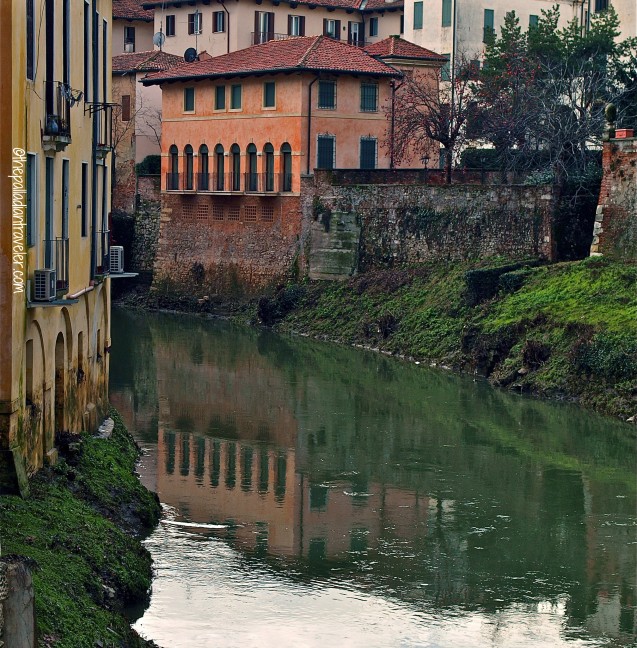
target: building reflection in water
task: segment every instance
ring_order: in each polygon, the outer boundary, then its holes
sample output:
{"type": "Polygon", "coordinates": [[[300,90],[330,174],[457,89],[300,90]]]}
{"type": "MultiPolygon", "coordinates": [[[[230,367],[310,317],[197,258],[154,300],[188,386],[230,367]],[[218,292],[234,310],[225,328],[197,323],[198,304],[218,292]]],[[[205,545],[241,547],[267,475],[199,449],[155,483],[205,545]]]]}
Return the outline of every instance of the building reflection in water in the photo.
{"type": "Polygon", "coordinates": [[[154,450],[144,459],[152,478],[143,477],[177,513],[177,521],[228,525],[222,530],[199,530],[224,537],[248,555],[294,563],[295,570],[337,569],[363,587],[380,588],[404,600],[475,606],[488,610],[566,599],[569,622],[597,636],[635,637],[635,533],[634,452],[614,424],[579,411],[521,399],[442,374],[429,373],[366,354],[303,341],[296,343],[237,327],[160,316],[117,319],[112,324],[126,327],[128,339],[138,338],[140,345],[114,354],[111,363],[111,399],[140,440],[154,450]]]}

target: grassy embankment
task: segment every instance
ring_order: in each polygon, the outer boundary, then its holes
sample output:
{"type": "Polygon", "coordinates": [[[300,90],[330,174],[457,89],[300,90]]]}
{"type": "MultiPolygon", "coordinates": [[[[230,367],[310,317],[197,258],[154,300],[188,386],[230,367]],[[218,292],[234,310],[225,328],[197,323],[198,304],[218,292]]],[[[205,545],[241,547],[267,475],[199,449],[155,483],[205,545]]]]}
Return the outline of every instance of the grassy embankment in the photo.
{"type": "Polygon", "coordinates": [[[612,262],[601,257],[538,267],[517,267],[503,262],[439,264],[371,272],[342,283],[324,282],[303,286],[289,286],[273,298],[260,300],[258,311],[262,320],[282,330],[331,339],[342,343],[362,345],[487,376],[493,384],[546,397],[574,399],[600,412],[626,418],[637,414],[637,266],[612,262]]]}
{"type": "Polygon", "coordinates": [[[36,604],[36,615],[40,645],[62,648],[92,647],[96,645],[136,648],[151,645],[134,634],[122,613],[126,604],[142,601],[147,597],[152,575],[150,555],[139,540],[157,524],[160,510],[156,497],[142,486],[133,471],[140,452],[116,412],[111,411],[116,426],[110,439],[100,439],[84,434],[62,440],[63,457],[55,467],[40,471],[30,482],[30,497],[24,500],[16,496],[0,496],[0,530],[3,555],[14,554],[26,557],[32,571],[36,604]]]}

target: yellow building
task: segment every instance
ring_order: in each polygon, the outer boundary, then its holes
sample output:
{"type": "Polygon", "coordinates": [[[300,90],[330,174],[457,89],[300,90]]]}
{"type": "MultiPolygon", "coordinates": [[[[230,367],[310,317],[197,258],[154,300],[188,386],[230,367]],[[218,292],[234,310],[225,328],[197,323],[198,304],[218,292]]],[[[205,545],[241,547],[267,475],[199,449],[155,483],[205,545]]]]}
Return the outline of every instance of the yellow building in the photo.
{"type": "Polygon", "coordinates": [[[47,461],[55,461],[55,434],[62,431],[77,432],[98,427],[107,408],[110,335],[110,269],[118,270],[118,250],[109,250],[109,226],[111,159],[111,0],[3,0],[0,4],[0,123],[0,492],[17,489],[19,477],[33,473],[47,461]]]}

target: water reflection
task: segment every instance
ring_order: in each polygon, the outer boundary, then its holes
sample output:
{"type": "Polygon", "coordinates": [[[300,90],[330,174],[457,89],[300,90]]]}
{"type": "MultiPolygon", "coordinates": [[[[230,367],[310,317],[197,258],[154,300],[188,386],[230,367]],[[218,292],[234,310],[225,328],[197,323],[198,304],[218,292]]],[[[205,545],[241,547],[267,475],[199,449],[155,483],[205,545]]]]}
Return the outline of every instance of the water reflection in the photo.
{"type": "MultiPolygon", "coordinates": [[[[170,519],[149,541],[159,568],[152,603],[140,626],[171,646],[208,645],[221,622],[232,631],[242,621],[251,627],[271,615],[299,645],[321,645],[331,637],[333,645],[463,645],[462,627],[469,646],[494,645],[626,645],[635,639],[635,444],[626,427],[577,410],[509,396],[479,384],[367,354],[301,340],[291,340],[227,324],[164,315],[138,316],[115,312],[113,338],[131,345],[113,349],[111,398],[148,450],[142,477],[171,508],[170,519]],[[337,622],[368,643],[348,643],[334,633],[337,622]],[[375,622],[358,608],[361,597],[379,613],[375,622]],[[316,599],[322,600],[320,629],[310,612],[316,599]],[[256,597],[249,622],[244,619],[246,600],[256,597]],[[216,612],[207,624],[196,615],[216,612]],[[337,613],[327,601],[337,601],[343,610],[337,613]],[[195,562],[202,570],[191,582],[195,562]],[[193,594],[179,602],[185,587],[193,594]],[[178,526],[183,522],[207,527],[178,526]]],[[[278,645],[260,640],[251,645],[278,645]]]]}

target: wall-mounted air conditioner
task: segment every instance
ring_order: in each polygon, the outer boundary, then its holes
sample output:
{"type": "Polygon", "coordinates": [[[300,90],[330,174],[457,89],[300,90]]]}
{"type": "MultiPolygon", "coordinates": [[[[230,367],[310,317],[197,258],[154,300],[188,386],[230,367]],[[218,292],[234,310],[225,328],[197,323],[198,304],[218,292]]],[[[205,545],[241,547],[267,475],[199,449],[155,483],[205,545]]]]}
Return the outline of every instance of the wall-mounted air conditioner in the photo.
{"type": "Polygon", "coordinates": [[[56,271],[53,269],[36,269],[34,272],[34,301],[51,301],[55,299],[56,295],[56,271]]]}
{"type": "Polygon", "coordinates": [[[111,246],[109,254],[110,254],[110,273],[115,274],[124,273],[124,248],[121,246],[111,246]]]}

